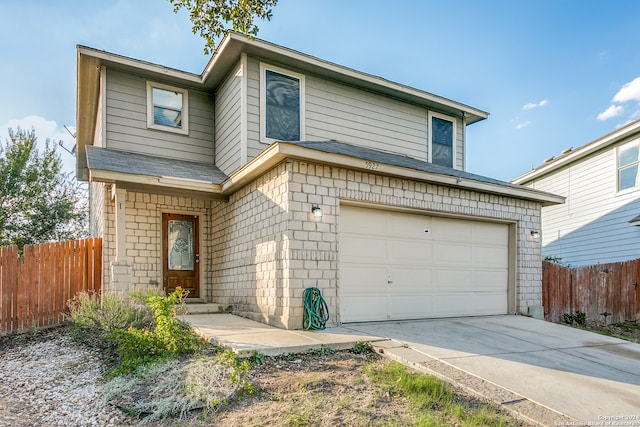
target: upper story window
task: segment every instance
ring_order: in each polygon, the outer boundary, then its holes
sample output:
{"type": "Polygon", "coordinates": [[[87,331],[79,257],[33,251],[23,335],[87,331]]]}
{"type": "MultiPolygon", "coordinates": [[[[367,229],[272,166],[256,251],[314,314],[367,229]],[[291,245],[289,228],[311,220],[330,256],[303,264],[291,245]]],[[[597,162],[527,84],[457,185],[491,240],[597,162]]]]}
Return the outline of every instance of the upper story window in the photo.
{"type": "Polygon", "coordinates": [[[261,141],[268,143],[274,141],[299,141],[304,139],[304,76],[292,73],[278,68],[260,64],[261,80],[260,106],[261,134],[261,141]]]}
{"type": "Polygon", "coordinates": [[[617,181],[618,191],[640,186],[640,176],[638,172],[640,143],[640,140],[636,140],[619,147],[617,151],[617,181]]]}
{"type": "Polygon", "coordinates": [[[187,90],[157,83],[147,82],[147,126],[150,128],[169,131],[184,134],[188,134],[188,94],[187,90]]]}
{"type": "Polygon", "coordinates": [[[456,122],[455,118],[437,113],[429,112],[428,116],[429,124],[429,161],[435,164],[451,168],[454,167],[456,148],[456,122]]]}

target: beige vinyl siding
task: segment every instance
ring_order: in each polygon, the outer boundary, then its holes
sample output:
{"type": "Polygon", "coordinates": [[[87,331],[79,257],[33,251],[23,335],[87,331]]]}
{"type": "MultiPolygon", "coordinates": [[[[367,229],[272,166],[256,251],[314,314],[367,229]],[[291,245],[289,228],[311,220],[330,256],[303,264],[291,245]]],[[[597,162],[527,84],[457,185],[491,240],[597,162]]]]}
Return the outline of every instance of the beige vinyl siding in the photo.
{"type": "Polygon", "coordinates": [[[148,129],[146,123],[146,79],[114,70],[107,70],[106,100],[106,148],[185,160],[205,162],[213,162],[214,155],[213,150],[214,113],[212,98],[209,94],[189,89],[189,135],[180,135],[175,133],[158,130],[148,129]]]}
{"type": "Polygon", "coordinates": [[[100,93],[98,101],[98,106],[96,116],[96,124],[95,128],[93,141],[93,145],[97,147],[103,147],[105,143],[103,139],[104,114],[104,101],[102,97],[102,93],[100,93]]]}
{"type": "MultiPolygon", "coordinates": [[[[373,93],[360,90],[311,75],[305,74],[305,140],[312,141],[334,140],[375,149],[389,151],[424,160],[428,160],[428,110],[373,93]]],[[[248,63],[247,113],[248,159],[252,159],[268,145],[260,142],[260,59],[249,57],[248,63]]],[[[457,131],[455,168],[464,169],[464,136],[462,120],[457,118],[457,131]]],[[[275,66],[279,64],[265,63],[275,66]]]]}
{"type": "Polygon", "coordinates": [[[235,72],[228,76],[228,78],[219,88],[216,94],[215,105],[215,120],[216,124],[215,137],[215,152],[216,166],[225,173],[229,174],[241,166],[241,135],[242,117],[241,110],[242,94],[241,92],[242,76],[235,72]]]}
{"type": "Polygon", "coordinates": [[[259,61],[254,58],[249,57],[247,63],[248,63],[247,88],[247,129],[248,159],[249,161],[260,153],[268,145],[260,143],[260,94],[259,90],[260,84],[260,70],[259,61]]]}
{"type": "Polygon", "coordinates": [[[456,135],[456,150],[454,162],[454,168],[460,170],[465,170],[465,158],[464,154],[465,150],[465,141],[466,129],[464,128],[465,124],[463,120],[456,119],[457,124],[456,135]]]}
{"type": "Polygon", "coordinates": [[[565,204],[546,207],[542,210],[542,235],[543,256],[556,256],[573,266],[628,260],[640,257],[640,227],[630,225],[628,221],[640,213],[640,190],[617,194],[616,189],[616,152],[614,146],[603,150],[538,180],[528,185],[534,188],[567,197],[565,204]]]}
{"type": "Polygon", "coordinates": [[[332,139],[376,149],[399,153],[423,160],[427,160],[427,114],[426,110],[382,96],[362,91],[311,76],[306,77],[306,139],[311,141],[332,139]]]}

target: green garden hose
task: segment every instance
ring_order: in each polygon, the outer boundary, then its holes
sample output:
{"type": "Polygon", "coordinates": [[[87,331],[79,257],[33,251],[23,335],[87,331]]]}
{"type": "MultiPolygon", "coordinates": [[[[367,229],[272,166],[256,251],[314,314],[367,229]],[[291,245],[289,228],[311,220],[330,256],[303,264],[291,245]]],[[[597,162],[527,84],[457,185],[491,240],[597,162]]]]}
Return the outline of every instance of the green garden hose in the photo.
{"type": "Polygon", "coordinates": [[[327,305],[321,294],[319,289],[314,287],[304,289],[303,300],[304,304],[303,323],[303,328],[306,330],[324,330],[326,326],[326,323],[329,317],[329,313],[327,305]]]}

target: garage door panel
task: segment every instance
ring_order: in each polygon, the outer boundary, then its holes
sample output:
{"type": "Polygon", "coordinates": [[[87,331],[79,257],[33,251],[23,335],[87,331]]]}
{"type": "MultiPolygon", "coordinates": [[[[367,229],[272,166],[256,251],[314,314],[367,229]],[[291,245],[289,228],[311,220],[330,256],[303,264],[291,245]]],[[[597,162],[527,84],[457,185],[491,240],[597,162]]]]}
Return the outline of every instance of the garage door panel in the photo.
{"type": "Polygon", "coordinates": [[[472,265],[475,267],[483,267],[508,268],[508,250],[506,247],[488,246],[478,246],[473,248],[473,252],[472,265]]]}
{"type": "Polygon", "coordinates": [[[341,314],[342,322],[358,322],[365,321],[386,320],[386,314],[388,310],[387,305],[388,296],[384,295],[359,295],[357,296],[344,296],[340,298],[341,306],[341,314]]]}
{"type": "Polygon", "coordinates": [[[432,242],[428,241],[408,240],[388,240],[388,259],[393,263],[409,265],[421,265],[427,263],[433,256],[432,242]]]}
{"type": "Polygon", "coordinates": [[[387,288],[387,270],[383,267],[373,267],[369,265],[363,266],[354,265],[347,269],[343,269],[340,275],[341,289],[342,295],[353,294],[363,294],[381,292],[386,292],[387,288]]]}
{"type": "Polygon", "coordinates": [[[472,270],[464,270],[444,269],[438,268],[434,273],[434,287],[439,290],[445,292],[459,292],[474,289],[473,274],[472,270]]]}
{"type": "Polygon", "coordinates": [[[388,242],[384,239],[378,237],[360,236],[354,236],[346,235],[341,242],[341,253],[345,262],[359,262],[363,260],[367,262],[382,262],[387,258],[388,250],[387,248],[388,242]]]}
{"type": "Polygon", "coordinates": [[[389,297],[389,319],[400,319],[425,318],[425,312],[432,312],[432,295],[410,295],[394,294],[389,297]]]}
{"type": "Polygon", "coordinates": [[[433,271],[428,268],[411,267],[411,268],[398,267],[394,268],[393,267],[388,269],[388,278],[392,283],[389,284],[389,293],[402,292],[406,292],[415,290],[422,293],[427,292],[428,288],[432,287],[433,280],[432,277],[433,271]]]}
{"type": "Polygon", "coordinates": [[[446,218],[434,218],[431,234],[433,238],[439,241],[456,242],[467,242],[471,240],[472,236],[472,228],[473,222],[446,218]]]}
{"type": "Polygon", "coordinates": [[[473,307],[473,315],[492,315],[498,313],[502,313],[503,305],[506,304],[506,295],[494,293],[466,293],[464,294],[454,294],[436,295],[433,300],[434,308],[434,316],[439,317],[466,316],[470,315],[469,307],[473,307]]]}
{"type": "Polygon", "coordinates": [[[455,265],[464,266],[471,265],[473,254],[472,247],[459,244],[453,244],[446,242],[448,243],[441,243],[437,244],[437,250],[435,250],[434,259],[436,265],[455,265]]]}
{"type": "Polygon", "coordinates": [[[382,211],[373,211],[369,209],[365,209],[366,212],[366,220],[363,220],[361,212],[364,210],[362,208],[342,207],[340,211],[340,224],[341,232],[345,232],[369,235],[374,235],[387,234],[388,222],[388,216],[386,212],[382,211]]]}
{"type": "Polygon", "coordinates": [[[487,291],[500,292],[506,293],[507,291],[508,275],[506,271],[502,270],[485,270],[481,271],[474,271],[473,276],[472,283],[474,283],[475,290],[482,289],[487,291]]]}
{"type": "Polygon", "coordinates": [[[508,311],[507,293],[509,278],[509,226],[505,224],[455,218],[434,217],[425,215],[357,207],[342,206],[339,222],[340,302],[341,321],[395,320],[434,317],[504,314],[508,311]],[[343,215],[347,216],[347,222],[343,222],[343,215]]]}
{"type": "Polygon", "coordinates": [[[425,216],[391,212],[389,216],[388,225],[388,234],[398,237],[421,238],[430,234],[431,233],[425,233],[425,229],[430,231],[431,225],[431,218],[425,216]]]}
{"type": "Polygon", "coordinates": [[[491,244],[501,246],[508,241],[508,236],[509,232],[508,227],[503,224],[482,222],[477,222],[473,229],[472,238],[472,243],[479,244],[491,244]]]}

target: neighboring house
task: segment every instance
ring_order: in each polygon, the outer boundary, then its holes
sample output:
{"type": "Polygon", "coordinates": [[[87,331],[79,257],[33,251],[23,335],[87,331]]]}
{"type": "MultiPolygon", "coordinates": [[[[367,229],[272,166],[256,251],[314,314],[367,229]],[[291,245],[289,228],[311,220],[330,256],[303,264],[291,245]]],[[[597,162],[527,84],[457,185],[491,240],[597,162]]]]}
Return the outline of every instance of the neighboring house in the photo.
{"type": "Polygon", "coordinates": [[[90,182],[91,233],[104,239],[104,290],[125,293],[135,289],[189,289],[191,301],[214,302],[231,307],[234,313],[284,328],[302,328],[304,288],[319,287],[330,311],[329,324],[358,321],[514,313],[541,314],[541,246],[529,233],[540,228],[540,207],[563,202],[561,197],[465,172],[466,127],[489,116],[476,108],[262,41],[231,33],[223,39],[201,76],[85,47],[77,48],[77,176],[90,182]]]}
{"type": "Polygon", "coordinates": [[[550,158],[542,165],[514,179],[512,183],[520,184],[566,197],[565,204],[544,207],[542,211],[542,244],[543,256],[560,257],[562,262],[575,266],[622,261],[640,258],[640,174],[639,170],[640,132],[640,120],[628,124],[604,136],[576,149],[567,149],[556,158],[550,158]]]}

